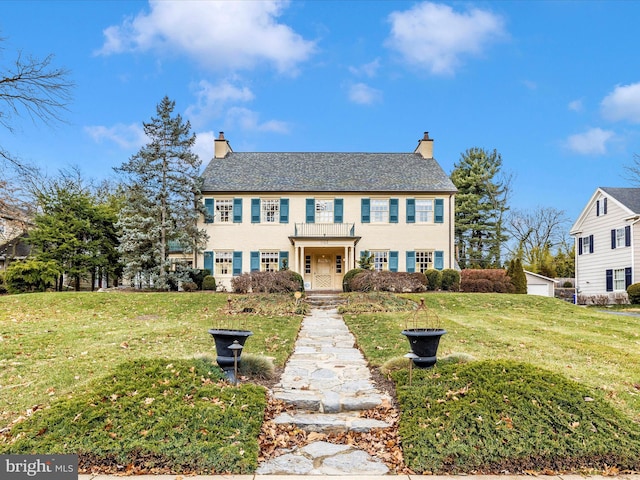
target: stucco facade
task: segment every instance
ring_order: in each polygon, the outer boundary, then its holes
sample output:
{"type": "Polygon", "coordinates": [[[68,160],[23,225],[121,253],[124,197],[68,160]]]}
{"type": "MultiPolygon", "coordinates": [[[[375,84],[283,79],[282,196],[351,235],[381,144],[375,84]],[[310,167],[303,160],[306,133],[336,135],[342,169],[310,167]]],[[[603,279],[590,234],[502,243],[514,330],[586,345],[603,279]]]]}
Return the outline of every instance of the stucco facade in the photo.
{"type": "Polygon", "coordinates": [[[405,154],[322,153],[235,153],[221,134],[215,145],[215,155],[205,170],[203,191],[206,214],[202,219],[200,227],[206,229],[209,239],[197,266],[211,271],[219,284],[230,290],[233,276],[256,270],[277,270],[286,267],[301,274],[308,290],[341,290],[343,275],[355,266],[365,250],[373,255],[375,269],[413,272],[433,268],[454,268],[454,235],[455,187],[433,158],[433,141],[425,135],[414,152],[405,154]]]}

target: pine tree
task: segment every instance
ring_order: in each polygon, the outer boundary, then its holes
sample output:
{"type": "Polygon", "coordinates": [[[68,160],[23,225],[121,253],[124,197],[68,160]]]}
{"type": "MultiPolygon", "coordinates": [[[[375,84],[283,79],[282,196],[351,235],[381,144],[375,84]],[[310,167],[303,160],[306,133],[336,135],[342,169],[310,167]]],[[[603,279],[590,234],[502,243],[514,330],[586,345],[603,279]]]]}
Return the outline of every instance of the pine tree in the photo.
{"type": "Polygon", "coordinates": [[[513,284],[515,288],[515,293],[520,294],[527,294],[527,285],[526,276],[520,258],[516,258],[514,262],[513,270],[511,279],[513,284]]]}
{"type": "Polygon", "coordinates": [[[502,264],[501,255],[501,247],[506,238],[504,232],[503,217],[508,208],[509,179],[501,178],[502,159],[500,154],[495,150],[488,152],[478,148],[473,148],[466,151],[455,165],[450,178],[458,190],[456,197],[456,224],[455,229],[458,248],[458,260],[461,268],[500,268],[502,264]]]}
{"type": "Polygon", "coordinates": [[[146,284],[158,288],[167,289],[170,281],[188,280],[184,272],[171,272],[169,256],[169,242],[178,242],[185,252],[197,253],[201,251],[206,235],[204,231],[197,228],[197,221],[202,211],[199,171],[201,164],[199,157],[190,150],[196,141],[189,122],[184,122],[179,114],[172,116],[176,103],[165,96],[157,107],[157,116],[142,125],[150,142],[117,170],[126,175],[129,181],[128,204],[121,212],[118,225],[121,230],[121,244],[120,251],[125,264],[125,273],[132,278],[145,279],[146,284]]]}

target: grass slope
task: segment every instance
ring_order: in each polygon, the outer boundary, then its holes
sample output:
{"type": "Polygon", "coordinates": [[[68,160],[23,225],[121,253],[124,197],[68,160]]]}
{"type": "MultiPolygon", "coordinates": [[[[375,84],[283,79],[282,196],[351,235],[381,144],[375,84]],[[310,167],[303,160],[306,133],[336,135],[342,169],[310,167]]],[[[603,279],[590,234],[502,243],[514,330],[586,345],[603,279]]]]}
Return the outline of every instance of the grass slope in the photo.
{"type": "Polygon", "coordinates": [[[415,370],[412,386],[408,386],[407,370],[396,372],[394,378],[398,384],[398,397],[401,409],[400,432],[406,464],[413,470],[422,473],[493,473],[535,471],[585,471],[593,469],[640,470],[640,426],[618,411],[600,394],[560,375],[526,364],[504,360],[436,366],[433,370],[415,370]]]}
{"type": "Polygon", "coordinates": [[[28,454],[39,453],[79,454],[81,466],[102,466],[103,471],[137,473],[252,473],[257,466],[258,438],[266,405],[265,390],[257,385],[246,385],[236,388],[220,381],[222,377],[218,368],[204,360],[179,360],[140,359],[120,364],[114,372],[92,383],[84,393],[59,399],[49,408],[16,425],[0,445],[0,453],[28,454]]]}

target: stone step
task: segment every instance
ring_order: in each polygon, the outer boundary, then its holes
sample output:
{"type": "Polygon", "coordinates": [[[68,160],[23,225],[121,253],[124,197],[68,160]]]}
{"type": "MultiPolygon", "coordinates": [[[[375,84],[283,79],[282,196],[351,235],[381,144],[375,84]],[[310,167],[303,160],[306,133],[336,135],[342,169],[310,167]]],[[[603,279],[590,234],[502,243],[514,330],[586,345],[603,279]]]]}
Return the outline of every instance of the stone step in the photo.
{"type": "Polygon", "coordinates": [[[302,430],[309,432],[328,433],[341,433],[350,431],[355,432],[367,432],[377,428],[387,428],[391,426],[388,423],[380,420],[364,418],[359,416],[354,412],[348,414],[344,413],[326,414],[314,413],[284,412],[273,419],[275,424],[291,424],[295,425],[302,430]]]}

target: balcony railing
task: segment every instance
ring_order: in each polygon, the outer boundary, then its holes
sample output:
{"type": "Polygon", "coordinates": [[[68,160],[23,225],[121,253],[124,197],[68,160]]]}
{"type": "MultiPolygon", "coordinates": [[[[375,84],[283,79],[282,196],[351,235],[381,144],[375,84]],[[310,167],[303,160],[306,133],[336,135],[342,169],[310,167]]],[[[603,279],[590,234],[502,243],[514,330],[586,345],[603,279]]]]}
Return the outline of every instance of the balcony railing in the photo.
{"type": "Polygon", "coordinates": [[[330,224],[310,223],[296,223],[294,237],[355,237],[355,224],[335,223],[330,224]]]}

